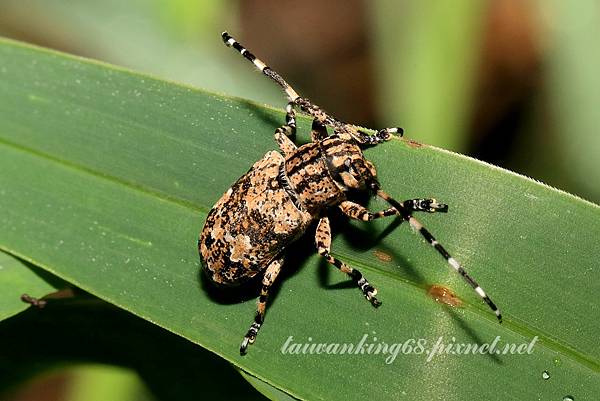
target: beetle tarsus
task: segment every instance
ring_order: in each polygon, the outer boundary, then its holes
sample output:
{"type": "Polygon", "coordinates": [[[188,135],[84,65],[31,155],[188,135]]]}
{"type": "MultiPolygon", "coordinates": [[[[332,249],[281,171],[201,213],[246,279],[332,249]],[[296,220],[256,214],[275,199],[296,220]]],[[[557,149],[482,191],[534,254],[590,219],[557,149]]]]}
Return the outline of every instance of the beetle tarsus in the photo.
{"type": "Polygon", "coordinates": [[[240,346],[240,355],[244,356],[247,352],[248,345],[249,343],[249,338],[245,336],[240,346]]]}
{"type": "Polygon", "coordinates": [[[260,328],[261,324],[255,321],[256,322],[253,322],[250,328],[244,338],[241,344],[240,349],[240,354],[244,356],[247,352],[248,345],[254,343],[256,339],[256,337],[260,328]]]}
{"type": "Polygon", "coordinates": [[[363,291],[365,291],[365,296],[370,303],[375,307],[379,307],[381,305],[381,301],[378,300],[375,296],[377,293],[377,289],[376,289],[370,285],[367,285],[363,291]]]}
{"type": "Polygon", "coordinates": [[[415,211],[433,213],[439,212],[440,213],[447,213],[449,208],[447,204],[440,203],[434,198],[427,199],[421,198],[411,199],[403,201],[402,203],[407,210],[411,211],[415,211]]]}
{"type": "Polygon", "coordinates": [[[369,298],[367,298],[373,306],[373,307],[377,308],[382,305],[382,302],[380,301],[376,298],[372,296],[369,300],[369,298]]]}
{"type": "Polygon", "coordinates": [[[388,128],[382,129],[377,132],[375,136],[379,141],[380,142],[388,141],[389,140],[394,136],[403,137],[404,131],[402,128],[398,127],[391,127],[393,128],[388,128]]]}

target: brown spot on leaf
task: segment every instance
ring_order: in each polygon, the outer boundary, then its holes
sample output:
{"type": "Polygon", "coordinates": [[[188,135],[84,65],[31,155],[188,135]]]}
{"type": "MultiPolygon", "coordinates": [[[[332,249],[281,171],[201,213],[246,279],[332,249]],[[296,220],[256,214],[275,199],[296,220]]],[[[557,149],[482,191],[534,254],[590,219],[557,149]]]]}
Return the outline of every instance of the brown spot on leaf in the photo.
{"type": "Polygon", "coordinates": [[[406,141],[407,145],[413,148],[419,148],[424,146],[424,145],[411,139],[409,140],[406,141]]]}
{"type": "Polygon", "coordinates": [[[452,290],[444,286],[435,284],[428,289],[427,293],[431,297],[436,301],[453,307],[458,307],[462,306],[462,300],[456,296],[452,290]]]}
{"type": "Polygon", "coordinates": [[[380,250],[377,250],[377,249],[373,251],[373,254],[380,260],[384,262],[391,262],[392,260],[392,256],[389,254],[380,250]]]}

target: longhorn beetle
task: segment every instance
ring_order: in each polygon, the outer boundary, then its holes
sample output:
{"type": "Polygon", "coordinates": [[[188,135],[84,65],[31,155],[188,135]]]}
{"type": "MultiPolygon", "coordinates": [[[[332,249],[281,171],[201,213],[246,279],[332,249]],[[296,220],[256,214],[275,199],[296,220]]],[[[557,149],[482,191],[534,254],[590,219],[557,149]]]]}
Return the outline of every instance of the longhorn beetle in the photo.
{"type": "Polygon", "coordinates": [[[464,279],[494,312],[498,320],[502,321],[500,311],[479,285],[411,213],[416,212],[448,212],[448,206],[433,199],[412,199],[401,202],[394,199],[380,188],[374,165],[363,156],[361,147],[377,145],[391,139],[393,135],[403,136],[402,128],[385,128],[372,135],[368,135],[355,126],[338,120],[307,99],[302,97],[277,73],[256,57],[226,32],[222,32],[222,39],[226,45],[235,49],[265,75],[277,83],[287,93],[286,123],[275,131],[275,139],[282,153],[271,151],[253,165],[220,199],[210,211],[199,237],[198,246],[203,269],[211,282],[223,286],[237,286],[257,276],[263,278],[255,318],[240,346],[240,354],[245,354],[249,344],[253,343],[264,320],[266,304],[270,289],[282,269],[285,248],[302,235],[313,221],[318,221],[315,238],[318,254],[353,280],[373,306],[377,307],[382,304],[375,296],[378,292],[358,270],[347,265],[330,254],[331,232],[327,212],[335,206],[352,219],[367,221],[388,216],[398,216],[424,237],[464,279]],[[297,147],[292,140],[296,132],[295,109],[313,118],[310,143],[297,147]],[[365,192],[376,195],[386,201],[392,207],[373,213],[347,197],[350,192],[365,192]],[[329,135],[325,127],[333,128],[333,134],[329,135]]]}

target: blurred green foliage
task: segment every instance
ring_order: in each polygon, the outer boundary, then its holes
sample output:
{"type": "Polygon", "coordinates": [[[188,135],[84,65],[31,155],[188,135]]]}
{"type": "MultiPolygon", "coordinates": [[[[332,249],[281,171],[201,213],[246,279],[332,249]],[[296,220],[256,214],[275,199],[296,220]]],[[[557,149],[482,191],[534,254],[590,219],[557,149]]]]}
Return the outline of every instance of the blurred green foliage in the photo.
{"type": "Polygon", "coordinates": [[[549,134],[552,138],[548,140],[540,139],[541,151],[547,150],[553,156],[553,160],[546,160],[543,170],[535,167],[533,175],[565,187],[571,188],[596,202],[600,200],[600,49],[598,42],[600,35],[600,2],[593,0],[581,0],[576,2],[552,1],[539,1],[540,20],[545,23],[548,34],[545,45],[549,48],[546,54],[547,72],[547,91],[550,107],[549,113],[544,115],[549,121],[540,120],[539,135],[549,134]]]}
{"type": "Polygon", "coordinates": [[[485,2],[476,0],[468,1],[445,0],[434,2],[405,2],[401,8],[396,0],[380,0],[375,2],[374,36],[372,41],[376,49],[380,93],[379,97],[381,116],[385,126],[392,126],[400,121],[407,132],[420,141],[456,151],[464,151],[467,147],[469,122],[475,82],[473,78],[477,70],[477,58],[481,44],[481,33],[486,9],[485,2]]]}

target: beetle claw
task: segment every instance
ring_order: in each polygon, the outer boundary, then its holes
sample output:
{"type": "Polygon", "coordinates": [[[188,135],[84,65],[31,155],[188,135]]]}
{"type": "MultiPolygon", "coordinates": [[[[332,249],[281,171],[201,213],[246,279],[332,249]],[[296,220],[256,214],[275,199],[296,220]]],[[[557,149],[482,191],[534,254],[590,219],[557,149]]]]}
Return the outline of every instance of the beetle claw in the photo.
{"type": "Polygon", "coordinates": [[[245,336],[240,346],[240,355],[245,355],[247,352],[248,345],[254,342],[254,340],[251,341],[249,337],[245,336]]]}
{"type": "Polygon", "coordinates": [[[373,306],[377,308],[378,307],[383,303],[374,296],[377,294],[377,289],[374,288],[370,286],[369,286],[365,289],[367,290],[364,294],[366,298],[373,306]]]}

